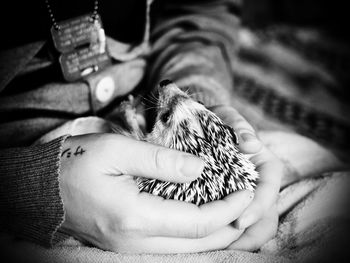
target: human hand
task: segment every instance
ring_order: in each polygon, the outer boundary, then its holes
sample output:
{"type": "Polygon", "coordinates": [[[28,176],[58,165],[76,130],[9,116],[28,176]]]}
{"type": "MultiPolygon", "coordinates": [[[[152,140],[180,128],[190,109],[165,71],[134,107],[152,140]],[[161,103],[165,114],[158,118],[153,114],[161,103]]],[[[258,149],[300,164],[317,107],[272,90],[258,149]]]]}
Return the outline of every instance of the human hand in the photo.
{"type": "Polygon", "coordinates": [[[252,251],[259,249],[262,245],[275,236],[277,230],[278,220],[278,216],[276,204],[276,200],[279,192],[283,170],[283,165],[281,161],[257,139],[255,132],[251,125],[232,107],[223,106],[219,106],[212,109],[225,123],[233,127],[239,138],[239,147],[242,152],[250,155],[250,160],[254,163],[259,174],[259,178],[255,192],[254,199],[239,217],[234,224],[238,229],[245,230],[241,236],[227,248],[232,249],[252,251]]]}
{"type": "Polygon", "coordinates": [[[133,178],[134,175],[174,182],[188,182],[194,180],[201,174],[204,164],[202,160],[186,153],[181,152],[114,134],[91,134],[71,137],[66,140],[63,150],[61,160],[60,188],[65,210],[65,219],[60,229],[82,241],[88,242],[102,249],[120,252],[176,253],[205,251],[225,248],[240,236],[243,231],[234,228],[229,224],[238,217],[252,200],[253,196],[249,190],[241,191],[228,196],[222,200],[212,202],[199,207],[193,204],[172,200],[165,200],[161,197],[152,195],[144,192],[140,192],[133,178]]]}

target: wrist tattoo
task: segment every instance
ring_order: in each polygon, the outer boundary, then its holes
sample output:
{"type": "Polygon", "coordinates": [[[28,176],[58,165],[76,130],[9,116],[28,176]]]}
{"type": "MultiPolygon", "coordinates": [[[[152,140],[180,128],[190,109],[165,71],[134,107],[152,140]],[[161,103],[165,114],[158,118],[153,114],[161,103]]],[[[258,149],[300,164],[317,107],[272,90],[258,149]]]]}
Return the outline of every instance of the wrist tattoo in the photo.
{"type": "Polygon", "coordinates": [[[68,158],[80,155],[82,155],[87,151],[85,150],[79,145],[80,146],[76,147],[74,153],[71,148],[68,148],[63,151],[61,155],[61,157],[65,157],[68,158]]]}

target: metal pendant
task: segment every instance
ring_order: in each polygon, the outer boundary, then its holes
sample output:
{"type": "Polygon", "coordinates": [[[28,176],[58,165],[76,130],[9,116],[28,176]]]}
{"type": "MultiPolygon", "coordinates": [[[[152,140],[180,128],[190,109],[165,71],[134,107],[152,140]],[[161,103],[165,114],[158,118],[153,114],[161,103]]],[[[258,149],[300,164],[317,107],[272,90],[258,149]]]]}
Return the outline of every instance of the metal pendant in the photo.
{"type": "Polygon", "coordinates": [[[100,70],[111,64],[111,59],[108,52],[105,33],[102,24],[101,20],[99,15],[86,14],[82,16],[77,17],[57,23],[58,27],[51,27],[51,33],[56,50],[60,53],[59,57],[59,61],[62,71],[64,79],[70,82],[81,79],[92,73],[100,70]]]}

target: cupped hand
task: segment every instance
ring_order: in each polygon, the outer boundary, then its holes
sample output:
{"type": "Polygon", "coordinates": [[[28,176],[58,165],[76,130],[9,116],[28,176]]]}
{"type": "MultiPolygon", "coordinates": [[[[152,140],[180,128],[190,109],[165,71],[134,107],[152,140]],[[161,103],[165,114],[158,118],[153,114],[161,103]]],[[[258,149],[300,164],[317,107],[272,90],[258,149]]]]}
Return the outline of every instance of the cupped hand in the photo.
{"type": "Polygon", "coordinates": [[[175,182],[189,182],[195,179],[201,174],[204,164],[202,160],[186,153],[181,152],[114,134],[91,134],[71,137],[66,140],[62,151],[61,162],[60,186],[65,212],[65,219],[60,229],[82,241],[90,243],[102,249],[120,252],[176,253],[205,251],[225,248],[239,237],[243,231],[235,228],[230,223],[239,217],[253,198],[253,194],[247,190],[238,192],[228,196],[222,200],[212,202],[198,207],[192,204],[173,200],[166,200],[161,197],[139,191],[132,176],[140,176],[175,182]]]}
{"type": "Polygon", "coordinates": [[[224,122],[234,128],[239,138],[239,147],[242,152],[249,155],[250,160],[255,164],[256,169],[259,173],[259,177],[253,201],[249,205],[233,224],[238,229],[244,230],[244,232],[238,239],[228,246],[228,249],[233,249],[253,251],[258,249],[269,240],[275,236],[278,224],[278,216],[276,202],[280,188],[281,180],[284,168],[282,163],[269,149],[265,147],[257,137],[253,128],[234,108],[226,106],[220,106],[212,109],[224,122]]]}

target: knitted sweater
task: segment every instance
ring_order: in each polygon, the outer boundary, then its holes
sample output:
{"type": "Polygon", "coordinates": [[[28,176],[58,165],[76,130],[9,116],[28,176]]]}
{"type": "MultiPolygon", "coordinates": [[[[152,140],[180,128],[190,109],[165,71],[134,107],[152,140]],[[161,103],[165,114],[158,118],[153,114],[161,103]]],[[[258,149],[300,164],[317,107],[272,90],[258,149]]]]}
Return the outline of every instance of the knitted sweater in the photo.
{"type": "MultiPolygon", "coordinates": [[[[52,245],[63,237],[57,231],[64,220],[64,211],[59,189],[60,153],[66,136],[58,138],[46,144],[33,146],[32,143],[41,136],[69,120],[83,116],[95,115],[108,118],[123,97],[131,92],[143,95],[148,94],[159,80],[166,78],[172,79],[181,87],[188,88],[194,97],[208,106],[229,104],[229,94],[233,84],[232,75],[233,51],[235,47],[236,28],[239,22],[237,16],[240,1],[215,0],[207,1],[154,1],[148,0],[142,8],[145,15],[143,26],[143,36],[141,41],[126,43],[107,37],[108,46],[114,63],[111,67],[82,81],[71,83],[63,82],[55,63],[48,54],[48,45],[45,39],[0,51],[0,199],[0,230],[46,246],[52,245]],[[111,97],[103,101],[98,99],[97,83],[105,75],[112,77],[116,88],[111,97]]],[[[104,8],[101,0],[100,7],[102,13],[104,8]]],[[[107,36],[114,35],[107,30],[107,36]]]]}
{"type": "Polygon", "coordinates": [[[46,144],[31,147],[17,148],[13,148],[0,151],[0,172],[1,176],[0,199],[0,226],[1,230],[5,229],[16,235],[39,243],[43,245],[54,243],[59,240],[58,236],[54,239],[53,233],[56,232],[64,217],[63,205],[60,199],[59,192],[59,184],[58,179],[60,167],[60,153],[66,136],[56,139],[46,144]]]}

